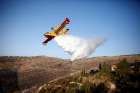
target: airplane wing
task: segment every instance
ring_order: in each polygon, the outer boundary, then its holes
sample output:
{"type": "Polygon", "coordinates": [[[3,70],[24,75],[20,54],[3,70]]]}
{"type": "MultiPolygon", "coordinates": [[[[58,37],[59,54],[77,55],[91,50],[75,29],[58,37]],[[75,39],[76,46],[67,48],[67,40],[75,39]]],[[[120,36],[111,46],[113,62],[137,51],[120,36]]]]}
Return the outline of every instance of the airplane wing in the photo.
{"type": "Polygon", "coordinates": [[[56,30],[53,31],[57,34],[67,25],[65,24],[69,24],[70,20],[67,18],[65,18],[65,19],[61,24],[59,27],[58,26],[56,30]]]}
{"type": "Polygon", "coordinates": [[[47,36],[47,39],[42,43],[45,44],[46,44],[56,36],[47,36]]]}
{"type": "Polygon", "coordinates": [[[65,26],[59,33],[59,35],[65,35],[69,30],[69,28],[68,30],[65,26]]]}

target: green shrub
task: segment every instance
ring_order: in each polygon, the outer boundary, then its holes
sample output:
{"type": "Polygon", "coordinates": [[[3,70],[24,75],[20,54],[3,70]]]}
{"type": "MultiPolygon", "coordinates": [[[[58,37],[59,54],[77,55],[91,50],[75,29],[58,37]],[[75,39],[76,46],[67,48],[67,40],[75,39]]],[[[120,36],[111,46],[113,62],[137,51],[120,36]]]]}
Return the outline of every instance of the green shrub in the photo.
{"type": "Polygon", "coordinates": [[[103,63],[101,67],[100,71],[106,73],[110,73],[111,71],[111,69],[110,65],[106,64],[107,63],[103,63]]]}

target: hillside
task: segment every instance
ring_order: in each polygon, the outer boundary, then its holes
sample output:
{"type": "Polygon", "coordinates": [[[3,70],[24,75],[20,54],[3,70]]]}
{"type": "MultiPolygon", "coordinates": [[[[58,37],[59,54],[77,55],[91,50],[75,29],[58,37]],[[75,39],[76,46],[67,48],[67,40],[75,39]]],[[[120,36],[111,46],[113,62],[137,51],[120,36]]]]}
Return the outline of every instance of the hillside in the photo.
{"type": "Polygon", "coordinates": [[[91,70],[87,72],[87,71],[83,69],[80,73],[77,73],[54,81],[51,81],[41,86],[35,91],[33,92],[42,93],[139,93],[140,83],[140,62],[128,63],[125,59],[120,62],[112,66],[108,64],[104,63],[100,65],[100,69],[96,70],[91,70]],[[112,67],[115,66],[114,70],[112,70],[112,67]]]}
{"type": "Polygon", "coordinates": [[[126,55],[124,56],[115,56],[105,57],[107,56],[102,57],[98,57],[83,59],[77,60],[73,62],[71,62],[68,60],[61,59],[57,58],[41,56],[29,57],[11,57],[6,56],[0,57],[0,80],[1,84],[0,86],[2,93],[12,91],[10,92],[17,90],[25,90],[31,88],[32,88],[35,86],[39,86],[52,80],[67,76],[71,74],[71,73],[75,73],[82,70],[83,69],[87,70],[94,69],[98,69],[99,65],[100,64],[106,62],[104,63],[111,64],[116,64],[122,60],[125,59],[129,62],[132,63],[130,62],[140,61],[140,55],[126,55]]]}

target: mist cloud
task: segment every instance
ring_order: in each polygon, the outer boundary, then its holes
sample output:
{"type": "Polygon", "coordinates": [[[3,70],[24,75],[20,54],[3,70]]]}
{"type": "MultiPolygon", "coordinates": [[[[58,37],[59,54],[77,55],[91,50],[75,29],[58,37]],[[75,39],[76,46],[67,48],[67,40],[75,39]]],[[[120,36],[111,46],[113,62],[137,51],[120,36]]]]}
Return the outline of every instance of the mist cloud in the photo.
{"type": "Polygon", "coordinates": [[[60,47],[64,49],[64,51],[70,54],[71,56],[71,61],[75,61],[73,60],[83,58],[90,56],[95,50],[95,49],[105,41],[106,40],[102,38],[90,39],[85,39],[83,38],[70,35],[58,35],[60,36],[56,36],[55,39],[55,40],[60,47]]]}

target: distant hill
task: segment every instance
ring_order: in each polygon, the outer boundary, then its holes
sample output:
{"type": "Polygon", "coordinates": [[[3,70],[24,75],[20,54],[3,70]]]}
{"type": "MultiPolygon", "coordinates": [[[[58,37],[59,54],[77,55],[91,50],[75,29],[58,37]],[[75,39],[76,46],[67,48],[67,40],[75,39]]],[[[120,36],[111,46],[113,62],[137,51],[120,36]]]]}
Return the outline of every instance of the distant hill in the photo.
{"type": "Polygon", "coordinates": [[[14,91],[14,89],[25,89],[36,85],[40,85],[45,83],[51,80],[53,80],[60,77],[68,75],[71,73],[73,73],[79,71],[83,69],[87,70],[94,69],[98,69],[99,64],[105,63],[110,64],[115,64],[119,62],[124,59],[125,59],[129,62],[133,62],[138,61],[140,62],[140,54],[135,54],[137,55],[130,55],[112,56],[105,56],[89,58],[76,60],[72,62],[71,61],[67,59],[67,60],[57,58],[42,56],[27,57],[13,56],[1,56],[0,59],[0,80],[2,88],[1,90],[4,90],[5,87],[10,86],[9,91],[14,91]]]}

